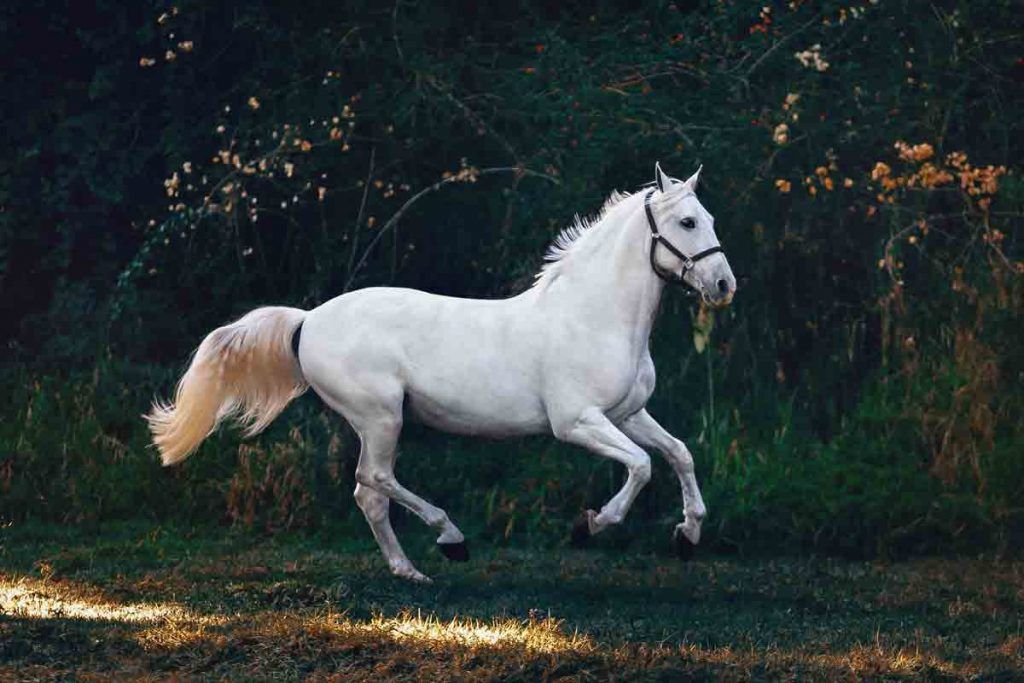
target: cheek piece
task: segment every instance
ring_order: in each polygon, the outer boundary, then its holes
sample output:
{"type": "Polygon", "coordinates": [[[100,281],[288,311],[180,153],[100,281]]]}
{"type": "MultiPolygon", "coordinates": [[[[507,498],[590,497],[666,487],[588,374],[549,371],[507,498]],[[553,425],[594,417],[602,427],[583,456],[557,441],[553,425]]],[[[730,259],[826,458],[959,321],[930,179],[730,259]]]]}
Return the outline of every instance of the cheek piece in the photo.
{"type": "Polygon", "coordinates": [[[686,273],[694,267],[697,262],[714,254],[724,251],[720,245],[709,248],[689,257],[659,233],[650,204],[651,198],[656,190],[652,189],[646,195],[644,201],[645,212],[652,237],[650,251],[650,261],[652,269],[658,277],[670,284],[684,285],[690,288],[689,295],[701,295],[702,293],[685,280],[686,273]],[[663,246],[683,261],[683,270],[681,276],[677,276],[672,272],[660,267],[656,261],[656,250],[659,244],[663,246]]]}

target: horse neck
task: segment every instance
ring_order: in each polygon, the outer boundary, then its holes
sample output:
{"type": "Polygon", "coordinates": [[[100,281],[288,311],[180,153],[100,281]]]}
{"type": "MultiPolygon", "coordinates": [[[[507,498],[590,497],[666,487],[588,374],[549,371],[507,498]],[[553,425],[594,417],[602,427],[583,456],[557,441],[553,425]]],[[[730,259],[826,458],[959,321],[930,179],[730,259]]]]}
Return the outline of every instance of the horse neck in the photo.
{"type": "Polygon", "coordinates": [[[633,341],[646,345],[659,305],[664,283],[653,271],[649,262],[650,232],[643,209],[642,196],[628,199],[629,204],[611,212],[605,219],[618,222],[600,227],[602,233],[600,242],[586,258],[573,264],[562,279],[559,295],[573,299],[572,309],[579,311],[591,321],[604,325],[605,330],[622,329],[633,341]]]}

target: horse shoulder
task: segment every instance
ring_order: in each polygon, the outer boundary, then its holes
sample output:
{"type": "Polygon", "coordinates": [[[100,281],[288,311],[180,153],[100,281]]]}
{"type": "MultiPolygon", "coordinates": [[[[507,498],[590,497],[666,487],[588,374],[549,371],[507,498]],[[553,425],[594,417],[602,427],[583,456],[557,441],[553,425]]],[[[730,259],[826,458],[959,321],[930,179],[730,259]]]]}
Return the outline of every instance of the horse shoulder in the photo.
{"type": "Polygon", "coordinates": [[[643,396],[644,404],[648,400],[653,393],[656,383],[656,370],[651,356],[649,351],[645,351],[641,359],[634,386],[636,392],[643,396]]]}

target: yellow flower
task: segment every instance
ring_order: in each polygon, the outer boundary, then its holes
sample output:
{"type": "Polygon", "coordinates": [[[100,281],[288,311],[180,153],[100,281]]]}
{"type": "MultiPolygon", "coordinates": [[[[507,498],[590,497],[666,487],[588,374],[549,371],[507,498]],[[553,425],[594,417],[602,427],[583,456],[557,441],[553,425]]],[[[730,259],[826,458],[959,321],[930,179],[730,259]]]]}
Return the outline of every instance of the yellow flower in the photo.
{"type": "Polygon", "coordinates": [[[915,161],[920,162],[931,158],[934,154],[933,146],[927,143],[922,143],[912,146],[902,141],[897,141],[893,146],[898,152],[900,159],[907,161],[915,161]]]}
{"type": "Polygon", "coordinates": [[[177,172],[175,171],[170,178],[164,180],[164,185],[166,190],[167,196],[172,197],[176,196],[178,194],[178,190],[180,183],[180,178],[177,172]]]}
{"type": "Polygon", "coordinates": [[[946,162],[949,165],[957,169],[961,169],[965,166],[967,159],[967,155],[961,151],[956,151],[947,155],[946,162]]]}
{"type": "Polygon", "coordinates": [[[139,61],[139,65],[144,68],[152,66],[157,62],[154,58],[146,57],[141,57],[139,61]]]}
{"type": "Polygon", "coordinates": [[[788,125],[784,123],[780,123],[773,131],[773,140],[776,144],[783,145],[788,141],[788,125]]]}
{"type": "Polygon", "coordinates": [[[791,184],[789,180],[783,179],[777,179],[775,182],[775,186],[781,194],[788,194],[791,190],[791,184]]]}
{"type": "Polygon", "coordinates": [[[251,96],[248,100],[248,106],[253,110],[257,110],[260,106],[260,102],[255,96],[251,96]]]}

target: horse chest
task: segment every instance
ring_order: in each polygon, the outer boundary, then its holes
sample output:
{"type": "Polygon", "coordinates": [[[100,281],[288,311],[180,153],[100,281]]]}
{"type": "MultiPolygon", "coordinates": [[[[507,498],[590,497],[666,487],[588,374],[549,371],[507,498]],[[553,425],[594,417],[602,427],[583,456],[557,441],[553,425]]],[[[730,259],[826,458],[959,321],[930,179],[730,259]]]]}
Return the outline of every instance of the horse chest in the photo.
{"type": "Polygon", "coordinates": [[[643,407],[653,392],[655,381],[654,365],[647,349],[634,350],[621,343],[602,344],[596,340],[587,349],[589,353],[579,355],[571,360],[560,363],[560,372],[550,374],[558,380],[554,384],[567,398],[572,397],[571,404],[583,403],[598,407],[614,422],[634,413],[643,407]]]}
{"type": "Polygon", "coordinates": [[[637,365],[632,381],[619,401],[608,409],[607,414],[612,421],[616,422],[629,416],[644,407],[652,394],[655,386],[655,371],[653,362],[646,352],[637,365]]]}

